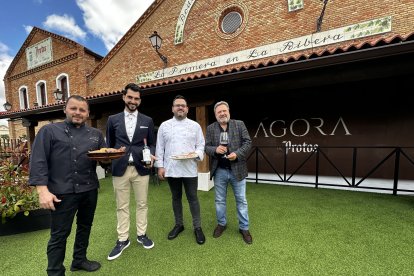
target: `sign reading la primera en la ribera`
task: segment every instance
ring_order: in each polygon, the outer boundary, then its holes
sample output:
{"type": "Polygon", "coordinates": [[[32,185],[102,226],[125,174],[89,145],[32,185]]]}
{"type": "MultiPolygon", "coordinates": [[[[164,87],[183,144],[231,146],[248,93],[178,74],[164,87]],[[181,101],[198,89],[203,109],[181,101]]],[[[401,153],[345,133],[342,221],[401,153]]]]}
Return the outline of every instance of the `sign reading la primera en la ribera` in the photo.
{"type": "Polygon", "coordinates": [[[288,40],[278,42],[262,46],[248,49],[223,55],[180,65],[169,67],[164,69],[146,73],[139,74],[137,77],[137,83],[143,83],[200,71],[244,62],[292,52],[299,51],[346,41],[384,33],[391,31],[392,20],[391,16],[375,19],[335,29],[323,32],[316,33],[288,40]]]}

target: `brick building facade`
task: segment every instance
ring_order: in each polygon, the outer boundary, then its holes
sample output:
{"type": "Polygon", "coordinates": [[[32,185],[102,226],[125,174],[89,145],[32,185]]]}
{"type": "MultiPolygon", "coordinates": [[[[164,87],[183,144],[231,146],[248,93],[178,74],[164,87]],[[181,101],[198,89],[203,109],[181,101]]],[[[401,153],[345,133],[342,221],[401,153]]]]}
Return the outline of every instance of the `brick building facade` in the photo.
{"type": "MultiPolygon", "coordinates": [[[[55,104],[54,92],[57,88],[65,93],[66,97],[75,94],[88,95],[87,82],[86,77],[96,66],[100,61],[103,58],[79,44],[69,39],[46,31],[38,28],[35,26],[23,44],[7,71],[4,79],[6,95],[6,99],[12,106],[13,110],[38,110],[41,112],[42,108],[55,104]],[[49,52],[50,61],[31,68],[30,59],[30,55],[36,56],[37,55],[41,56],[44,52],[49,52]],[[31,49],[35,52],[31,53],[27,49],[31,49]]],[[[12,137],[16,138],[27,135],[26,129],[18,118],[9,122],[12,137]]],[[[48,120],[41,124],[42,125],[49,122],[48,120]]]]}
{"type": "MultiPolygon", "coordinates": [[[[92,124],[104,131],[107,116],[123,109],[120,91],[128,82],[138,82],[143,90],[141,111],[153,117],[156,125],[171,117],[171,101],[176,94],[184,94],[188,99],[191,107],[189,116],[197,120],[204,128],[213,121],[212,106],[217,100],[227,100],[231,105],[232,117],[246,121],[255,146],[306,145],[333,146],[411,146],[414,139],[414,133],[405,126],[414,123],[414,117],[409,106],[413,96],[402,92],[413,76],[412,70],[414,47],[414,2],[410,0],[394,1],[389,0],[369,2],[351,0],[335,1],[295,1],[299,6],[293,6],[289,0],[270,1],[256,0],[211,1],[183,0],[156,0],[106,56],[101,60],[79,45],[39,29],[34,29],[11,65],[5,79],[7,100],[13,104],[13,110],[0,115],[3,118],[26,118],[30,121],[42,119],[55,119],[62,115],[57,108],[49,105],[37,110],[50,115],[40,116],[30,111],[14,109],[18,104],[15,94],[24,81],[35,86],[36,80],[43,79],[54,84],[57,68],[70,74],[71,89],[89,98],[91,106],[92,124]],[[48,63],[36,69],[27,70],[23,53],[26,47],[52,36],[53,54],[61,63],[48,63]],[[166,67],[148,39],[155,30],[163,39],[159,53],[168,59],[166,67]],[[389,94],[390,98],[377,97],[382,93],[389,94]]],[[[205,162],[200,171],[208,170],[205,162]]]]}
{"type": "MultiPolygon", "coordinates": [[[[183,1],[161,1],[156,1],[108,54],[89,77],[91,81],[89,88],[91,93],[98,94],[103,92],[116,91],[129,82],[135,82],[137,75],[162,68],[162,63],[150,45],[148,39],[155,29],[162,37],[163,41],[161,52],[167,57],[169,67],[201,60],[247,49],[251,49],[277,42],[312,34],[316,32],[316,23],[321,13],[323,4],[317,1],[304,1],[304,8],[293,12],[288,12],[288,1],[206,1],[184,1],[185,2],[194,2],[186,20],[183,43],[174,45],[174,36],[178,18],[183,7],[183,1]],[[221,19],[231,8],[239,10],[243,17],[242,30],[238,31],[236,36],[224,34],[220,29],[221,19]]],[[[203,75],[218,71],[222,72],[246,68],[260,64],[265,65],[269,63],[301,57],[308,58],[312,55],[327,51],[333,51],[338,48],[345,49],[365,43],[369,43],[381,39],[392,38],[396,35],[405,38],[413,33],[413,28],[411,22],[414,18],[414,4],[408,0],[397,3],[393,1],[379,1],[375,3],[345,0],[328,2],[323,18],[322,31],[334,29],[388,16],[392,16],[392,31],[378,35],[365,37],[299,51],[257,59],[253,62],[249,61],[219,67],[217,70],[202,70],[196,73],[183,74],[178,78],[165,78],[157,83],[166,83],[171,80],[203,75]]]]}

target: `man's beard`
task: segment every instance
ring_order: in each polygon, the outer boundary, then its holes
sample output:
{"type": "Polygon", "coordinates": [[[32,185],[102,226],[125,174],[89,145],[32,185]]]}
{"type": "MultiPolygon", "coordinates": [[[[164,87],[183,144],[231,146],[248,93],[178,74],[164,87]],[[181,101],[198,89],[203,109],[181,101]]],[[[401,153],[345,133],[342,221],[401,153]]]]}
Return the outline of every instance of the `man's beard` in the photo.
{"type": "Polygon", "coordinates": [[[81,126],[85,123],[84,122],[82,119],[78,118],[76,118],[80,120],[75,121],[73,117],[68,120],[75,126],[81,126]]]}
{"type": "Polygon", "coordinates": [[[181,114],[183,115],[175,114],[175,118],[178,120],[182,120],[186,118],[186,114],[185,113],[181,114]]]}
{"type": "Polygon", "coordinates": [[[187,114],[183,111],[179,112],[181,113],[178,112],[174,113],[174,117],[178,120],[182,120],[186,118],[187,114]]]}
{"type": "Polygon", "coordinates": [[[225,124],[223,123],[228,123],[229,121],[229,117],[221,117],[223,118],[219,118],[219,122],[225,124]]]}
{"type": "Polygon", "coordinates": [[[137,110],[138,105],[137,107],[137,105],[129,104],[125,104],[125,108],[126,107],[128,111],[135,112],[133,111],[137,110]],[[131,110],[130,105],[136,108],[133,109],[132,108],[131,110]]]}

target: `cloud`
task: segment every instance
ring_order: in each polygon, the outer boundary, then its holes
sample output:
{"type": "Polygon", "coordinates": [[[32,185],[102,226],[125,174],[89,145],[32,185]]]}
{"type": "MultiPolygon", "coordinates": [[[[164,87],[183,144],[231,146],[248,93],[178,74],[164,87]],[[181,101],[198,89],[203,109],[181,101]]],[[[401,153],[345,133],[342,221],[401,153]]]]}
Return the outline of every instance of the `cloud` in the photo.
{"type": "MultiPolygon", "coordinates": [[[[5,89],[3,80],[6,72],[11,63],[13,59],[13,57],[8,54],[9,50],[8,46],[0,42],[0,94],[0,111],[4,111],[3,105],[6,101],[5,98],[5,89]]],[[[0,125],[7,125],[7,121],[5,120],[0,120],[0,125]]]]}
{"type": "Polygon", "coordinates": [[[79,6],[83,13],[83,20],[84,18],[86,28],[95,36],[102,40],[108,52],[115,45],[150,5],[154,0],[142,0],[138,1],[122,0],[115,1],[109,0],[76,0],[77,5],[79,6]]]}
{"type": "Polygon", "coordinates": [[[27,34],[28,34],[32,31],[33,27],[34,26],[27,25],[23,25],[24,28],[27,34]]]}
{"type": "Polygon", "coordinates": [[[66,14],[62,16],[54,14],[47,16],[46,20],[47,21],[43,22],[43,26],[47,29],[52,31],[56,31],[73,40],[77,40],[79,39],[84,40],[86,37],[86,32],[81,29],[76,23],[74,18],[66,14]]]}
{"type": "Polygon", "coordinates": [[[8,46],[0,42],[0,54],[7,53],[9,50],[8,46]]]}

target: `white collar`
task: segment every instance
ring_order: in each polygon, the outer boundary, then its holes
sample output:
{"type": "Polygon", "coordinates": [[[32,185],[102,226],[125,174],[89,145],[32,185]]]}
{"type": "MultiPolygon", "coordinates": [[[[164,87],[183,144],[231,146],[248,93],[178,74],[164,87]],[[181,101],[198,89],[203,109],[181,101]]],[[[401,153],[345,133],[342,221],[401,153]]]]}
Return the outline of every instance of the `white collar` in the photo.
{"type": "Polygon", "coordinates": [[[126,118],[131,115],[135,117],[137,117],[138,113],[138,111],[136,110],[132,113],[130,113],[125,110],[124,109],[124,114],[126,118]]]}
{"type": "Polygon", "coordinates": [[[172,119],[176,122],[184,122],[189,118],[187,117],[181,120],[177,119],[174,115],[172,119]]]}

